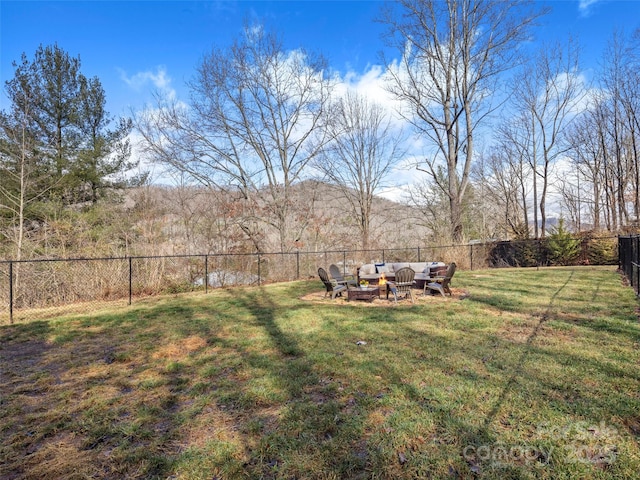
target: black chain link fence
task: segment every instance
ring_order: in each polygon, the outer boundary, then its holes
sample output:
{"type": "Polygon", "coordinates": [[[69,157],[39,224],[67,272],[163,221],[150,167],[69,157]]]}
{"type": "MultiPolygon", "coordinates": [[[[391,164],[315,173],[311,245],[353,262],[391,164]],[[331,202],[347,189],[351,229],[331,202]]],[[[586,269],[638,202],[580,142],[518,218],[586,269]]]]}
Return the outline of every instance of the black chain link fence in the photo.
{"type": "Polygon", "coordinates": [[[632,235],[630,236],[622,236],[618,238],[619,261],[619,265],[622,272],[627,279],[634,290],[636,295],[640,295],[640,235],[632,235]]]}
{"type": "MultiPolygon", "coordinates": [[[[193,292],[206,292],[210,289],[242,285],[255,285],[304,279],[317,279],[317,268],[336,264],[346,272],[355,273],[361,264],[377,262],[420,262],[441,261],[447,263],[455,261],[460,269],[470,270],[487,268],[544,266],[564,264],[618,265],[618,243],[623,249],[624,237],[607,237],[572,240],[569,256],[557,256],[564,246],[552,246],[543,240],[491,242],[462,245],[362,250],[343,250],[312,252],[154,256],[107,258],[86,258],[43,260],[0,261],[0,325],[20,321],[34,320],[71,313],[85,313],[115,306],[131,304],[141,298],[154,295],[193,292]]],[[[635,266],[632,275],[638,275],[637,259],[638,242],[635,236],[635,266]]]]}

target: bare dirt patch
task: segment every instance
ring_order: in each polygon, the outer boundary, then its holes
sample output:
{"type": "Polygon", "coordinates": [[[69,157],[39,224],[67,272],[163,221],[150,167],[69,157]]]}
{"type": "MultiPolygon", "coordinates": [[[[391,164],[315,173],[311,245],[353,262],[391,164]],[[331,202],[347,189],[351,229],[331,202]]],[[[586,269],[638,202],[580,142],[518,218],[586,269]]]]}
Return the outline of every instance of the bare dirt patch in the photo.
{"type": "Polygon", "coordinates": [[[199,336],[191,336],[186,338],[162,347],[157,350],[153,355],[153,359],[159,359],[161,358],[173,360],[178,360],[182,358],[186,355],[205,347],[207,343],[205,339],[199,336]]]}

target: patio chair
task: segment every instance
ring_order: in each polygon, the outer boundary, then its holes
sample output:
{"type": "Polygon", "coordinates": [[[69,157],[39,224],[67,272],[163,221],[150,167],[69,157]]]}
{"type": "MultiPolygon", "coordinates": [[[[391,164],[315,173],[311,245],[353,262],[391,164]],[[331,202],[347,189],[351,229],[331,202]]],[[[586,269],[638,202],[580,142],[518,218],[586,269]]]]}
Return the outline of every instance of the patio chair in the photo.
{"type": "Polygon", "coordinates": [[[444,297],[446,291],[451,297],[452,293],[449,287],[452,278],[455,273],[456,269],[456,263],[452,262],[448,267],[446,272],[444,276],[433,277],[430,281],[425,282],[424,291],[425,296],[427,291],[427,289],[439,292],[444,297]]]}
{"type": "Polygon", "coordinates": [[[343,275],[338,266],[332,263],[329,267],[329,271],[332,277],[339,285],[352,286],[358,286],[357,280],[354,275],[350,274],[345,274],[343,275]]]}
{"type": "Polygon", "coordinates": [[[412,303],[415,303],[412,292],[413,287],[415,283],[415,271],[409,267],[404,267],[395,272],[395,281],[388,281],[388,287],[394,295],[394,300],[397,304],[398,296],[404,294],[404,297],[410,297],[412,303]]]}
{"type": "Polygon", "coordinates": [[[332,299],[339,295],[341,296],[343,292],[347,291],[347,286],[338,284],[334,279],[330,279],[326,271],[322,268],[318,268],[318,274],[326,288],[326,293],[325,291],[324,298],[330,293],[332,299]]]}

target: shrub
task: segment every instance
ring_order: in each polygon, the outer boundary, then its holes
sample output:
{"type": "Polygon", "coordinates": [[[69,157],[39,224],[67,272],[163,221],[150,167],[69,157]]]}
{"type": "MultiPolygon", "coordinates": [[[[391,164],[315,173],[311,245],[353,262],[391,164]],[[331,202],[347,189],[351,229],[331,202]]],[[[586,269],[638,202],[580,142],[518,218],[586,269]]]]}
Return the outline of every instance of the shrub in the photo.
{"type": "Polygon", "coordinates": [[[573,264],[579,255],[581,250],[581,241],[573,236],[564,226],[564,221],[561,219],[548,238],[546,243],[549,259],[552,265],[568,265],[573,264]]]}
{"type": "Polygon", "coordinates": [[[596,265],[616,265],[618,262],[618,238],[612,235],[608,232],[595,232],[591,231],[581,233],[583,245],[582,263],[596,265]]]}

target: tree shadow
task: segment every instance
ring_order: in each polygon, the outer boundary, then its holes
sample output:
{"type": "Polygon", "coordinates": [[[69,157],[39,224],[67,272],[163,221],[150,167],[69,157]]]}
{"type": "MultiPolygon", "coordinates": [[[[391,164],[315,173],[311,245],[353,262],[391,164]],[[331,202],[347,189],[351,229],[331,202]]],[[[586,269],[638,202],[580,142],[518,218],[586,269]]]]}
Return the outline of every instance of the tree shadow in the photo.
{"type": "Polygon", "coordinates": [[[572,270],[566,281],[554,292],[549,301],[544,312],[531,332],[528,337],[517,362],[512,369],[512,373],[507,380],[497,401],[485,419],[482,430],[487,431],[517,382],[518,378],[522,376],[525,364],[532,351],[533,345],[545,323],[549,320],[556,299],[560,293],[569,283],[573,277],[574,273],[572,270]]]}
{"type": "MultiPolygon", "coordinates": [[[[481,470],[480,466],[481,460],[476,454],[478,448],[486,448],[497,444],[498,440],[494,423],[500,412],[515,390],[520,390],[519,382],[526,372],[526,365],[533,354],[539,353],[535,345],[545,325],[553,316],[553,311],[557,298],[574,277],[572,271],[563,284],[554,291],[543,313],[536,317],[536,322],[520,348],[521,352],[514,363],[509,365],[508,373],[503,382],[496,399],[492,402],[488,412],[479,418],[477,414],[465,417],[438,407],[438,402],[424,402],[424,394],[416,389],[408,389],[407,393],[419,406],[432,416],[441,431],[456,432],[455,442],[460,446],[460,463],[451,467],[451,476],[460,478],[478,475],[481,470]]],[[[451,375],[453,385],[457,379],[471,384],[476,380],[477,372],[464,369],[455,364],[455,360],[444,356],[437,358],[428,358],[431,367],[451,375]]],[[[505,310],[516,309],[515,304],[505,304],[501,301],[492,302],[488,300],[487,304],[505,310]]],[[[482,342],[499,348],[504,340],[496,338],[492,340],[487,336],[482,342]]],[[[519,467],[503,465],[505,475],[510,474],[518,475],[519,467]]],[[[463,359],[480,364],[491,360],[487,358],[471,358],[464,354],[463,359]]],[[[429,342],[438,344],[442,342],[431,332],[429,342]]],[[[473,350],[474,355],[482,356],[484,348],[473,350]]],[[[423,331],[415,331],[412,335],[424,335],[423,331]]],[[[548,461],[548,458],[538,458],[540,462],[548,461]]],[[[442,333],[445,343],[450,340],[442,333]]],[[[464,345],[458,345],[454,348],[464,349],[464,345]]],[[[510,349],[514,346],[510,343],[510,349]]]]}
{"type": "MultiPolygon", "coordinates": [[[[319,368],[300,346],[295,335],[284,330],[275,313],[283,308],[276,304],[264,290],[240,290],[234,293],[234,297],[252,316],[254,323],[264,329],[278,353],[278,358],[255,352],[243,354],[249,364],[263,366],[268,363],[271,370],[270,374],[280,379],[279,385],[284,389],[286,397],[275,422],[263,430],[260,445],[247,445],[245,453],[249,459],[246,466],[246,473],[267,478],[275,477],[277,472],[286,469],[296,473],[297,467],[283,464],[291,460],[280,457],[278,452],[293,449],[305,451],[312,457],[318,457],[314,466],[325,476],[334,475],[341,479],[363,471],[366,466],[366,455],[360,442],[359,433],[362,428],[362,417],[355,414],[356,407],[353,398],[345,398],[337,385],[339,381],[321,375],[327,371],[319,368]],[[352,450],[334,450],[333,443],[352,443],[352,450]]],[[[299,306],[286,310],[290,316],[299,306]]]]}
{"type": "MultiPolygon", "coordinates": [[[[318,330],[303,334],[294,327],[297,313],[308,315],[309,305],[286,299],[295,298],[296,286],[274,298],[263,288],[228,289],[217,300],[193,305],[187,297],[155,306],[133,308],[125,314],[82,319],[70,324],[66,332],[42,321],[29,332],[24,324],[13,330],[0,330],[0,356],[12,353],[3,346],[19,338],[33,342],[34,354],[16,360],[16,370],[26,370],[30,364],[58,366],[60,390],[67,388],[73,396],[39,394],[37,409],[53,408],[80,415],[80,420],[63,417],[51,437],[39,436],[41,443],[59,441],[61,433],[74,438],[76,449],[94,472],[104,472],[103,478],[132,476],[136,468],[148,478],[163,478],[179,472],[181,459],[202,455],[202,473],[209,475],[226,468],[227,478],[243,477],[262,478],[304,477],[301,469],[313,466],[317,478],[392,478],[396,472],[403,478],[419,478],[424,472],[412,472],[412,455],[426,455],[424,445],[405,451],[406,433],[396,435],[390,426],[395,406],[387,402],[390,397],[409,412],[406,419],[434,423],[440,442],[452,437],[456,445],[490,445],[496,441],[495,421],[513,393],[532,355],[542,353],[536,344],[562,290],[572,280],[572,273],[551,297],[543,314],[536,320],[513,363],[506,368],[504,381],[496,380],[496,400],[487,402],[487,413],[481,418],[462,415],[453,406],[434,399],[426,377],[424,388],[407,381],[407,368],[422,368],[425,373],[438,369],[455,382],[473,382],[476,371],[467,371],[445,354],[453,348],[465,348],[453,337],[412,328],[404,321],[415,322],[415,310],[348,307],[350,315],[333,316],[332,307],[318,312],[318,330]],[[333,344],[358,333],[358,321],[372,324],[385,341],[340,352],[333,344]],[[408,361],[388,362],[396,341],[401,343],[408,336],[408,361]],[[398,451],[407,457],[404,463],[389,454],[398,451]],[[369,377],[371,372],[381,372],[379,383],[369,377]],[[224,445],[236,445],[238,450],[223,450],[224,445]],[[342,371],[337,364],[354,362],[342,371]],[[262,382],[270,386],[261,391],[262,382]],[[379,419],[373,428],[371,419],[379,419]]],[[[450,462],[450,478],[472,476],[474,462],[460,451],[450,462]]],[[[27,390],[29,377],[16,373],[11,389],[18,383],[27,390]]],[[[20,475],[17,459],[0,473],[20,475]]],[[[2,388],[9,389],[9,382],[1,381],[2,388]]],[[[568,357],[562,361],[578,361],[568,357]]]]}

